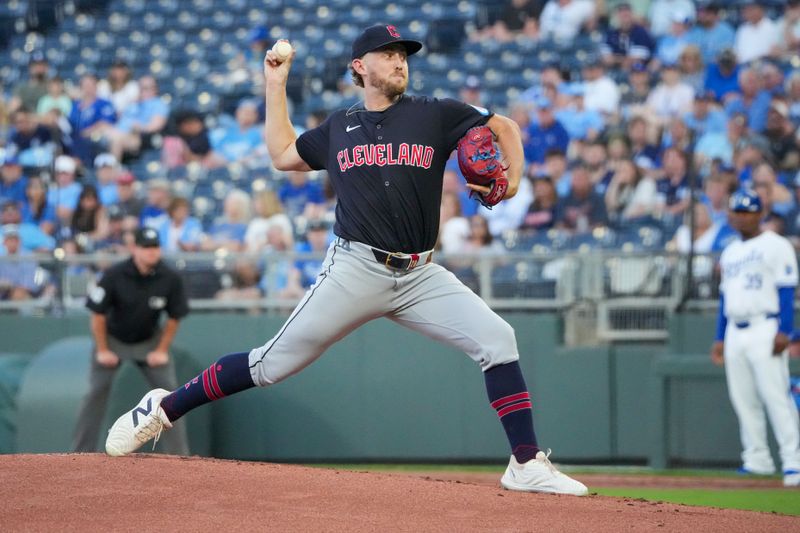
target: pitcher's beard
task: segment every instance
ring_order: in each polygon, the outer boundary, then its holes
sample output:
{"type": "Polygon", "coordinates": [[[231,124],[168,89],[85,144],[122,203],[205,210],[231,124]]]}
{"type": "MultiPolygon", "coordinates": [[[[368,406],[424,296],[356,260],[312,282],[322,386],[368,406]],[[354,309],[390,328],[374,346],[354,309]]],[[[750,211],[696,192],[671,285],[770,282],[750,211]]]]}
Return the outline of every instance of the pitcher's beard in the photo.
{"type": "Polygon", "coordinates": [[[392,100],[401,95],[405,92],[408,83],[407,78],[402,78],[402,81],[393,77],[387,79],[377,80],[371,80],[371,85],[377,89],[389,99],[392,100]]]}

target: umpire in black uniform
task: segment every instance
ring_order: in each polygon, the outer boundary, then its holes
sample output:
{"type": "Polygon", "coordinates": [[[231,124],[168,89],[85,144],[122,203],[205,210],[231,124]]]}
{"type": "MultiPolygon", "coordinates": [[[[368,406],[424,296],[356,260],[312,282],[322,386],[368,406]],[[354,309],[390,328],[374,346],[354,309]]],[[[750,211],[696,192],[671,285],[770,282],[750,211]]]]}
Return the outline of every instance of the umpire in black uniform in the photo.
{"type": "MultiPolygon", "coordinates": [[[[97,450],[98,433],[105,413],[109,394],[116,371],[122,361],[131,361],[139,367],[153,388],[172,390],[178,387],[174,363],[168,352],[179,325],[179,320],[188,314],[188,303],[180,276],[162,262],[158,232],[150,228],[137,229],[131,257],[109,268],[96,287],[90,290],[86,305],[91,312],[91,329],[95,344],[92,359],[89,392],[82,403],[72,449],[78,452],[93,452],[97,450]],[[168,318],[162,328],[160,321],[162,312],[166,312],[168,318]]],[[[164,436],[162,448],[165,452],[180,455],[188,455],[188,441],[185,428],[180,424],[164,436]]]]}

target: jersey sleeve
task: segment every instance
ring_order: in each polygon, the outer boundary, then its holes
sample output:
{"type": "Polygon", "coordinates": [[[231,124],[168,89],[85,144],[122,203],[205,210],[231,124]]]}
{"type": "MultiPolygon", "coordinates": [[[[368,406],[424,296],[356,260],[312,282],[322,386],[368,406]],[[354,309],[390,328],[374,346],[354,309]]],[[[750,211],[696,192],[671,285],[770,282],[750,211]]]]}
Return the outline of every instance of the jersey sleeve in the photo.
{"type": "Polygon", "coordinates": [[[776,248],[773,263],[775,270],[775,282],[777,287],[795,287],[798,283],[798,268],[796,255],[793,247],[789,241],[780,237],[776,244],[776,248]]]}
{"type": "Polygon", "coordinates": [[[727,247],[721,252],[719,260],[717,265],[720,270],[720,282],[718,286],[719,291],[721,296],[725,294],[725,278],[722,266],[724,263],[725,258],[727,254],[727,247]]]}
{"type": "Polygon", "coordinates": [[[458,142],[470,128],[486,124],[493,114],[485,108],[469,105],[453,99],[446,98],[439,101],[441,108],[442,130],[446,144],[447,153],[453,152],[458,142]]]}
{"type": "Polygon", "coordinates": [[[114,288],[111,277],[105,274],[96,285],[88,291],[86,303],[86,307],[94,313],[105,314],[112,307],[113,301],[113,290],[114,288]]]}
{"type": "Polygon", "coordinates": [[[296,149],[301,158],[314,170],[327,169],[327,160],[330,143],[330,123],[333,116],[329,116],[320,126],[307,131],[300,135],[296,142],[296,149]]]}
{"type": "Polygon", "coordinates": [[[178,320],[186,316],[189,312],[188,302],[182,279],[177,274],[173,274],[171,282],[172,284],[172,288],[169,294],[166,310],[169,317],[178,320]]]}

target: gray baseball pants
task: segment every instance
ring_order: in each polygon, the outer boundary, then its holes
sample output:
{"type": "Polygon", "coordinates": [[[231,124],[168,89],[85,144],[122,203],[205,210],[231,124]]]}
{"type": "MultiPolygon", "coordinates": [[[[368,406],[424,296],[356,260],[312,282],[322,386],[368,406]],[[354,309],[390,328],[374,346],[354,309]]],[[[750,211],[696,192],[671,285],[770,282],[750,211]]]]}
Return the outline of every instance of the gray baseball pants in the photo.
{"type": "Polygon", "coordinates": [[[452,273],[435,263],[422,264],[408,271],[394,270],[377,261],[370,247],[365,244],[338,238],[330,245],[319,276],[277,334],[263,346],[252,350],[249,354],[251,375],[256,385],[265,386],[279,382],[300,371],[321,356],[327,348],[363,324],[376,318],[385,317],[438,341],[461,350],[478,363],[483,371],[498,365],[516,361],[519,357],[513,328],[487,306],[485,302],[457,279],[452,273]]]}
{"type": "MultiPolygon", "coordinates": [[[[103,367],[97,361],[93,350],[91,357],[90,384],[89,391],[82,402],[73,441],[73,450],[77,452],[97,452],[97,443],[101,425],[106,412],[108,398],[118,367],[112,368],[103,367]]],[[[160,336],[160,331],[150,339],[134,344],[124,343],[108,334],[108,346],[120,359],[120,364],[126,361],[134,362],[142,372],[152,388],[161,388],[172,391],[178,387],[174,362],[171,356],[167,365],[156,367],[146,366],[146,355],[157,346],[160,336]]],[[[177,455],[189,455],[188,439],[184,421],[177,421],[172,430],[165,432],[159,440],[159,449],[166,453],[177,455]]]]}

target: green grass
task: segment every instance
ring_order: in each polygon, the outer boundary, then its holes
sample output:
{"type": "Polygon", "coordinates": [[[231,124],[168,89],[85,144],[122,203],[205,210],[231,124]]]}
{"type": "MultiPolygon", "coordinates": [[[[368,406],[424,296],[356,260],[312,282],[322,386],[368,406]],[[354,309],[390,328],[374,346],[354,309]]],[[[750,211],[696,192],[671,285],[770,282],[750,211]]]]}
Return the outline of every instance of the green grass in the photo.
{"type": "Polygon", "coordinates": [[[789,515],[800,515],[800,491],[787,489],[725,489],[713,490],[689,488],[683,489],[636,488],[616,487],[612,488],[590,487],[590,491],[607,496],[641,498],[652,501],[662,501],[689,505],[781,513],[789,515]]]}
{"type": "MultiPolygon", "coordinates": [[[[717,489],[713,490],[693,488],[667,489],[646,487],[603,487],[589,486],[591,492],[606,496],[640,498],[652,501],[661,501],[689,505],[769,512],[800,516],[800,491],[791,489],[717,489]]],[[[421,464],[321,464],[312,466],[345,470],[380,472],[440,472],[493,473],[501,476],[505,465],[459,465],[421,464]]],[[[657,470],[641,467],[576,466],[572,467],[567,466],[562,470],[578,477],[581,473],[620,475],[637,475],[675,477],[741,477],[733,470],[693,470],[687,469],[657,470]]],[[[781,479],[778,475],[772,479],[781,479]]]]}

